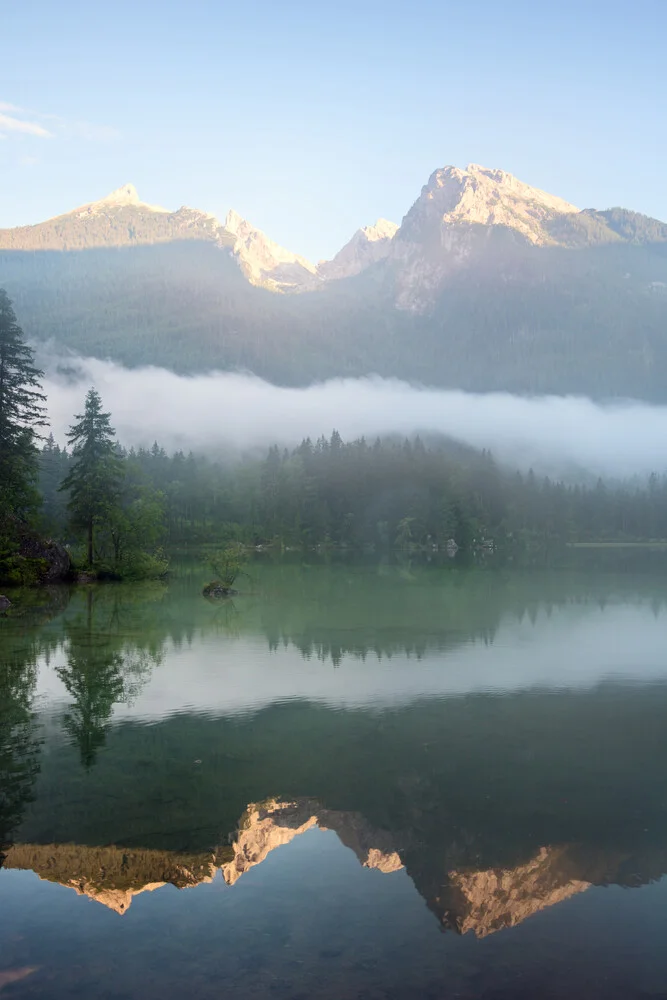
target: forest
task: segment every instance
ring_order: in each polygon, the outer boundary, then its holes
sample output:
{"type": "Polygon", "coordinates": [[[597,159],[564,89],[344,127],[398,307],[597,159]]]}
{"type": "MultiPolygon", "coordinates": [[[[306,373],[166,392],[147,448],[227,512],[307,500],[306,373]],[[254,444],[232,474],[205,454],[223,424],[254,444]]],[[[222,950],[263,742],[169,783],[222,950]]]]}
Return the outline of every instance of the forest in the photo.
{"type": "Polygon", "coordinates": [[[203,545],[290,548],[339,548],[369,551],[438,551],[471,556],[580,542],[647,542],[667,539],[667,477],[656,472],[646,482],[566,482],[513,471],[497,463],[489,452],[470,449],[443,437],[343,441],[337,430],[314,442],[307,438],[292,449],[269,448],[267,453],[218,457],[201,453],[166,452],[157,441],[151,449],[124,448],[116,438],[112,420],[94,386],[87,391],[81,413],[73,415],[66,446],[48,435],[42,377],[5,292],[0,292],[0,583],[33,584],[80,573],[110,579],[158,577],[167,573],[169,547],[203,545]]]}
{"type": "MultiPolygon", "coordinates": [[[[129,482],[159,500],[163,513],[164,545],[240,542],[250,546],[305,547],[343,547],[384,551],[394,548],[413,550],[446,549],[451,540],[463,551],[517,548],[550,542],[654,541],[667,538],[667,477],[653,474],[646,482],[574,484],[505,469],[487,452],[479,452],[443,439],[431,440],[390,438],[344,442],[335,430],[329,439],[306,440],[290,451],[273,446],[261,457],[218,460],[200,454],[168,453],[156,442],[151,449],[119,449],[129,482]]],[[[66,498],[58,487],[70,470],[71,455],[50,437],[41,451],[39,487],[43,497],[42,530],[67,538],[66,498]]]]}
{"type": "Polygon", "coordinates": [[[614,243],[568,249],[523,247],[508,239],[496,254],[480,251],[472,267],[451,271],[434,306],[423,314],[396,308],[395,273],[379,264],[360,274],[299,295],[280,295],[248,284],[231,255],[209,242],[192,239],[151,245],[71,250],[0,250],[0,272],[31,342],[55,345],[59,351],[114,360],[129,366],[156,365],[184,374],[213,370],[249,371],[275,384],[303,386],[329,378],[375,374],[438,387],[484,392],[583,394],[598,400],[619,397],[664,402],[667,350],[664,335],[667,304],[667,244],[614,243]]]}

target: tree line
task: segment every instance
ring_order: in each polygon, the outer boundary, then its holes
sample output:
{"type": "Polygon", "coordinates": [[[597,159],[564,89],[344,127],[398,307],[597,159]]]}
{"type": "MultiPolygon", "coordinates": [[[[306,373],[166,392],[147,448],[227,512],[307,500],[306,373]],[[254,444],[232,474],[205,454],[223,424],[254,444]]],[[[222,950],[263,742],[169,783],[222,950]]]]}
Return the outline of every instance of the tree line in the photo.
{"type": "Polygon", "coordinates": [[[575,484],[512,472],[498,465],[491,456],[437,437],[343,441],[337,432],[313,442],[309,438],[293,449],[270,448],[264,457],[220,459],[179,451],[169,454],[156,442],[152,447],[126,450],[117,442],[110,418],[95,387],[88,390],[83,411],[75,416],[64,447],[43,434],[46,422],[42,377],[5,293],[0,290],[0,580],[29,583],[39,568],[21,549],[29,532],[54,537],[68,544],[80,569],[116,577],[160,575],[167,567],[160,545],[236,542],[251,545],[342,547],[381,550],[396,548],[477,552],[555,542],[590,541],[642,541],[667,538],[667,478],[655,474],[647,482],[575,484]]]}
{"type": "MultiPolygon", "coordinates": [[[[166,545],[240,542],[251,546],[314,547],[343,547],[376,551],[454,549],[474,553],[576,542],[634,542],[667,539],[667,477],[653,474],[645,482],[570,484],[547,477],[510,471],[496,463],[489,452],[479,452],[442,439],[360,439],[346,443],[335,430],[329,438],[305,440],[295,449],[269,448],[265,457],[225,460],[179,451],[169,455],[160,445],[121,452],[128,477],[151,496],[160,496],[166,545]]],[[[57,485],[69,474],[72,455],[50,438],[42,449],[40,485],[44,497],[43,522],[52,533],[64,530],[68,510],[57,485]]]]}

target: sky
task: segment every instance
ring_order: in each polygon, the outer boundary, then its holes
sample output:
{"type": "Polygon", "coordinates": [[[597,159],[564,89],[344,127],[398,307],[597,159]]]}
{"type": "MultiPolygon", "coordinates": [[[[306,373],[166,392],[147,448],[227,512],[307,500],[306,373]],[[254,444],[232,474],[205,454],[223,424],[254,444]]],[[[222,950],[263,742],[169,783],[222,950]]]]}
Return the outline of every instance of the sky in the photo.
{"type": "Polygon", "coordinates": [[[358,228],[383,216],[399,223],[436,167],[473,162],[506,170],[581,207],[625,206],[667,221],[667,59],[667,0],[563,0],[559,3],[478,0],[474,3],[414,0],[339,0],[335,3],[295,0],[178,0],[115,0],[23,0],[3,6],[3,61],[0,84],[0,227],[37,222],[98,198],[128,182],[134,183],[144,201],[174,209],[186,204],[223,217],[231,206],[281,244],[314,260],[332,256],[358,228]]]}

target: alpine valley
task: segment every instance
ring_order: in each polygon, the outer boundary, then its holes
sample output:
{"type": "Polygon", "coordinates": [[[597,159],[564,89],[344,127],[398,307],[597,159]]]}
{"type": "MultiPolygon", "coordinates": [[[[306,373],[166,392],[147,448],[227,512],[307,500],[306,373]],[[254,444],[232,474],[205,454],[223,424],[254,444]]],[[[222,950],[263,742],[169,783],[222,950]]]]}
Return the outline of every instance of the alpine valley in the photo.
{"type": "Polygon", "coordinates": [[[667,224],[622,208],[583,210],[524,183],[506,172],[471,164],[464,170],[448,166],[434,172],[399,226],[384,219],[358,230],[333,259],[316,264],[280,246],[231,210],[223,222],[201,210],[183,207],[174,212],[143,202],[129,183],[102,199],[36,225],[0,230],[0,286],[7,288],[27,338],[85,355],[110,358],[131,366],[154,364],[187,373],[216,369],[250,371],[277,384],[300,385],[331,377],[376,374],[437,386],[478,391],[504,390],[522,393],[578,393],[601,399],[621,396],[667,402],[667,224]]]}

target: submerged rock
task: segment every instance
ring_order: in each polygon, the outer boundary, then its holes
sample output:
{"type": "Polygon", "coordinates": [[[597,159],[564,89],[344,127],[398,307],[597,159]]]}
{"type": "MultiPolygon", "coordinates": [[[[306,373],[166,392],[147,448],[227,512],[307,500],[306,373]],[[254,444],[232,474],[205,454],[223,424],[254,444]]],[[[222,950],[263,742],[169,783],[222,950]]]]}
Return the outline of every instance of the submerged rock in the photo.
{"type": "Polygon", "coordinates": [[[212,582],[205,586],[202,592],[204,597],[215,599],[222,599],[237,595],[239,592],[231,587],[227,587],[218,582],[212,582]]]}
{"type": "Polygon", "coordinates": [[[0,614],[5,613],[11,606],[12,602],[4,595],[0,595],[0,614]]]}

